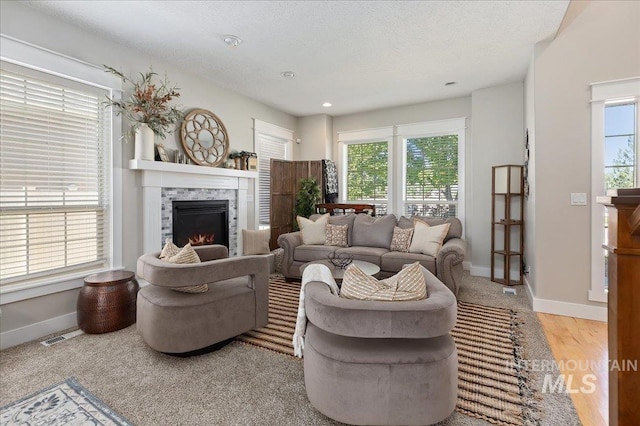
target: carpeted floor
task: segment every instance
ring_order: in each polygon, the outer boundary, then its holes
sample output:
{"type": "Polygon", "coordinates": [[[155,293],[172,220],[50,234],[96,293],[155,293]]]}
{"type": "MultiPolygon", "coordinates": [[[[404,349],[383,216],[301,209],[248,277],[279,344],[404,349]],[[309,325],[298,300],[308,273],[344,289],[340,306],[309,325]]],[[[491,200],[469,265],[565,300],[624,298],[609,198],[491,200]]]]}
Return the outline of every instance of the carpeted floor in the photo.
{"type": "MultiPolygon", "coordinates": [[[[33,342],[0,352],[0,406],[73,376],[106,404],[136,425],[311,425],[332,425],[337,424],[313,409],[306,398],[301,361],[275,352],[235,342],[214,353],[190,358],[176,358],[157,353],[147,347],[132,327],[103,335],[83,335],[49,348],[33,342]]],[[[522,321],[524,356],[529,359],[551,360],[552,356],[536,316],[529,308],[521,286],[517,296],[503,296],[501,286],[482,278],[466,276],[459,296],[460,300],[488,306],[502,307],[517,310],[522,321]]],[[[541,424],[580,425],[579,419],[567,394],[540,394],[541,424]]],[[[442,424],[451,425],[486,425],[491,423],[456,412],[442,424]]],[[[542,375],[533,375],[532,388],[542,390],[542,375]]]]}

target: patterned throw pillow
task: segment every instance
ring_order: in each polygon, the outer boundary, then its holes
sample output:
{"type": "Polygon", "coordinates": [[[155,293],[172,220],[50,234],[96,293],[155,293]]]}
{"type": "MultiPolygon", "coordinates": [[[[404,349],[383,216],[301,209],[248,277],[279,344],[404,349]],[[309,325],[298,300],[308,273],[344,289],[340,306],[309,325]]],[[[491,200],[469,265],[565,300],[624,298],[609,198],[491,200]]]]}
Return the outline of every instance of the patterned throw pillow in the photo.
{"type": "Polygon", "coordinates": [[[449,229],[450,223],[434,226],[429,226],[427,223],[417,219],[414,219],[414,233],[409,250],[412,253],[420,253],[436,257],[441,247],[449,229]]]}
{"type": "MultiPolygon", "coordinates": [[[[181,249],[168,240],[161,253],[160,258],[161,259],[169,263],[178,264],[188,264],[201,263],[200,259],[194,249],[188,244],[181,249]]],[[[175,291],[187,293],[203,293],[208,291],[208,284],[202,284],[200,285],[172,288],[175,291]]]]}
{"type": "Polygon", "coordinates": [[[326,224],[326,238],[325,245],[331,246],[348,247],[347,239],[348,231],[348,224],[340,225],[326,224]]]}
{"type": "Polygon", "coordinates": [[[243,245],[243,255],[256,255],[269,254],[270,252],[269,245],[269,241],[271,234],[271,229],[257,230],[250,230],[242,229],[243,245]]]}
{"type": "Polygon", "coordinates": [[[391,251],[408,252],[410,247],[414,230],[413,228],[402,229],[402,228],[395,226],[390,248],[391,251]]]}
{"type": "Polygon", "coordinates": [[[166,258],[171,257],[177,254],[180,250],[180,248],[175,245],[172,241],[167,239],[164,247],[163,248],[159,257],[160,259],[165,260],[166,258]]]}
{"type": "Polygon", "coordinates": [[[373,277],[368,275],[355,265],[353,264],[348,267],[344,274],[341,288],[339,296],[347,299],[377,301],[398,301],[421,300],[427,297],[426,284],[422,268],[418,262],[416,262],[403,269],[395,275],[386,279],[380,281],[373,277]]]}
{"type": "Polygon", "coordinates": [[[326,239],[326,227],[330,215],[328,213],[321,216],[315,221],[299,216],[297,216],[297,221],[301,234],[303,244],[308,245],[320,244],[324,246],[326,239]]]}

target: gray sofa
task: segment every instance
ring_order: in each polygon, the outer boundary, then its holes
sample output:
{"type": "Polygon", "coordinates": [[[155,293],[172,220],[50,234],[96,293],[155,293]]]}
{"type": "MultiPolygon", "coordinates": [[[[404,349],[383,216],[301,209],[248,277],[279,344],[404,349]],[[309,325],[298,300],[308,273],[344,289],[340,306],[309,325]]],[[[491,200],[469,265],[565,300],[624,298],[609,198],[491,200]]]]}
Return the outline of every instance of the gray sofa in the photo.
{"type": "MultiPolygon", "coordinates": [[[[462,224],[458,218],[440,218],[418,217],[432,226],[450,222],[450,227],[441,248],[436,257],[418,253],[408,253],[389,250],[394,227],[406,228],[413,227],[412,218],[402,217],[397,221],[394,214],[373,218],[365,214],[330,216],[329,223],[339,225],[348,224],[348,239],[349,247],[341,247],[322,245],[304,245],[299,231],[280,235],[278,239],[279,246],[284,249],[282,272],[285,277],[291,279],[301,279],[300,267],[307,262],[326,259],[329,253],[348,253],[355,259],[374,263],[381,268],[379,277],[383,278],[396,274],[404,264],[418,262],[434,274],[457,296],[462,277],[462,265],[466,251],[466,244],[462,237],[462,224]]],[[[317,219],[321,215],[312,215],[311,220],[317,219]]]]}
{"type": "Polygon", "coordinates": [[[457,308],[456,297],[432,274],[423,268],[429,298],[416,301],[390,302],[351,300],[332,295],[326,283],[310,282],[305,286],[305,307],[308,320],[304,348],[304,376],[307,395],[312,405],[328,417],[348,424],[367,425],[420,425],[436,423],[448,417],[455,409],[457,398],[458,361],[455,343],[450,333],[456,322],[457,308]]]}

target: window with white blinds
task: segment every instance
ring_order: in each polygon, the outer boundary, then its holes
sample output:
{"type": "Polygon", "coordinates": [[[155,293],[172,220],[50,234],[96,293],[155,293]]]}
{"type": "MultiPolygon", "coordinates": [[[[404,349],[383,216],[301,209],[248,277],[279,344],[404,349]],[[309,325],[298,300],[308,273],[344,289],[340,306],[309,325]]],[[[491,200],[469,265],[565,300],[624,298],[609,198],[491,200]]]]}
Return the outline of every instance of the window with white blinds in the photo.
{"type": "Polygon", "coordinates": [[[405,168],[403,213],[410,216],[415,215],[420,215],[436,217],[457,217],[458,193],[458,134],[446,134],[445,135],[431,136],[405,139],[405,168]]]}
{"type": "Polygon", "coordinates": [[[345,199],[349,202],[375,204],[377,215],[387,214],[387,205],[389,197],[389,143],[385,141],[360,143],[346,143],[346,190],[345,199]]]}
{"type": "Polygon", "coordinates": [[[260,133],[257,139],[258,162],[259,184],[259,204],[258,208],[259,214],[259,225],[263,228],[269,225],[270,221],[270,197],[271,193],[270,189],[270,165],[271,159],[286,160],[288,157],[288,140],[260,133]]]}
{"type": "Polygon", "coordinates": [[[107,90],[26,68],[2,62],[0,68],[0,282],[2,286],[31,279],[55,275],[74,270],[88,270],[109,265],[110,243],[109,216],[111,159],[110,146],[111,132],[109,111],[101,104],[107,90]]]}

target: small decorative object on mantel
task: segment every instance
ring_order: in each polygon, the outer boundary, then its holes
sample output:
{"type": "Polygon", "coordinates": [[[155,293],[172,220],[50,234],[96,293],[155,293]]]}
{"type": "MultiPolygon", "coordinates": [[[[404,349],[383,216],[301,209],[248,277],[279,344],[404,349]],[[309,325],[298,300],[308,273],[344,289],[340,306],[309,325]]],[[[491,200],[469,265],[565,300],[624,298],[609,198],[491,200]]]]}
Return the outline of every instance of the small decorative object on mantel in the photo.
{"type": "Polygon", "coordinates": [[[203,165],[215,167],[224,162],[227,158],[229,147],[229,139],[227,131],[220,118],[208,110],[200,109],[196,109],[187,114],[181,126],[181,142],[189,158],[199,165],[203,165]]]}
{"type": "Polygon", "coordinates": [[[332,252],[327,255],[328,260],[334,267],[342,269],[346,269],[347,266],[351,264],[353,260],[353,256],[349,254],[345,253],[336,254],[335,252],[332,252]]]}
{"type": "Polygon", "coordinates": [[[134,135],[135,145],[134,159],[154,161],[155,152],[154,148],[156,135],[163,139],[169,134],[175,132],[175,125],[183,116],[182,110],[177,106],[168,104],[175,98],[180,96],[177,87],[171,85],[165,76],[164,80],[156,82],[156,73],[151,70],[140,74],[140,81],[134,81],[119,71],[104,64],[105,70],[121,78],[123,82],[129,85],[130,98],[120,100],[107,96],[106,104],[113,107],[117,115],[122,114],[125,118],[134,123],[131,129],[134,135]]]}
{"type": "Polygon", "coordinates": [[[156,146],[160,160],[164,162],[170,162],[168,154],[165,149],[163,144],[160,144],[156,146]]]}

